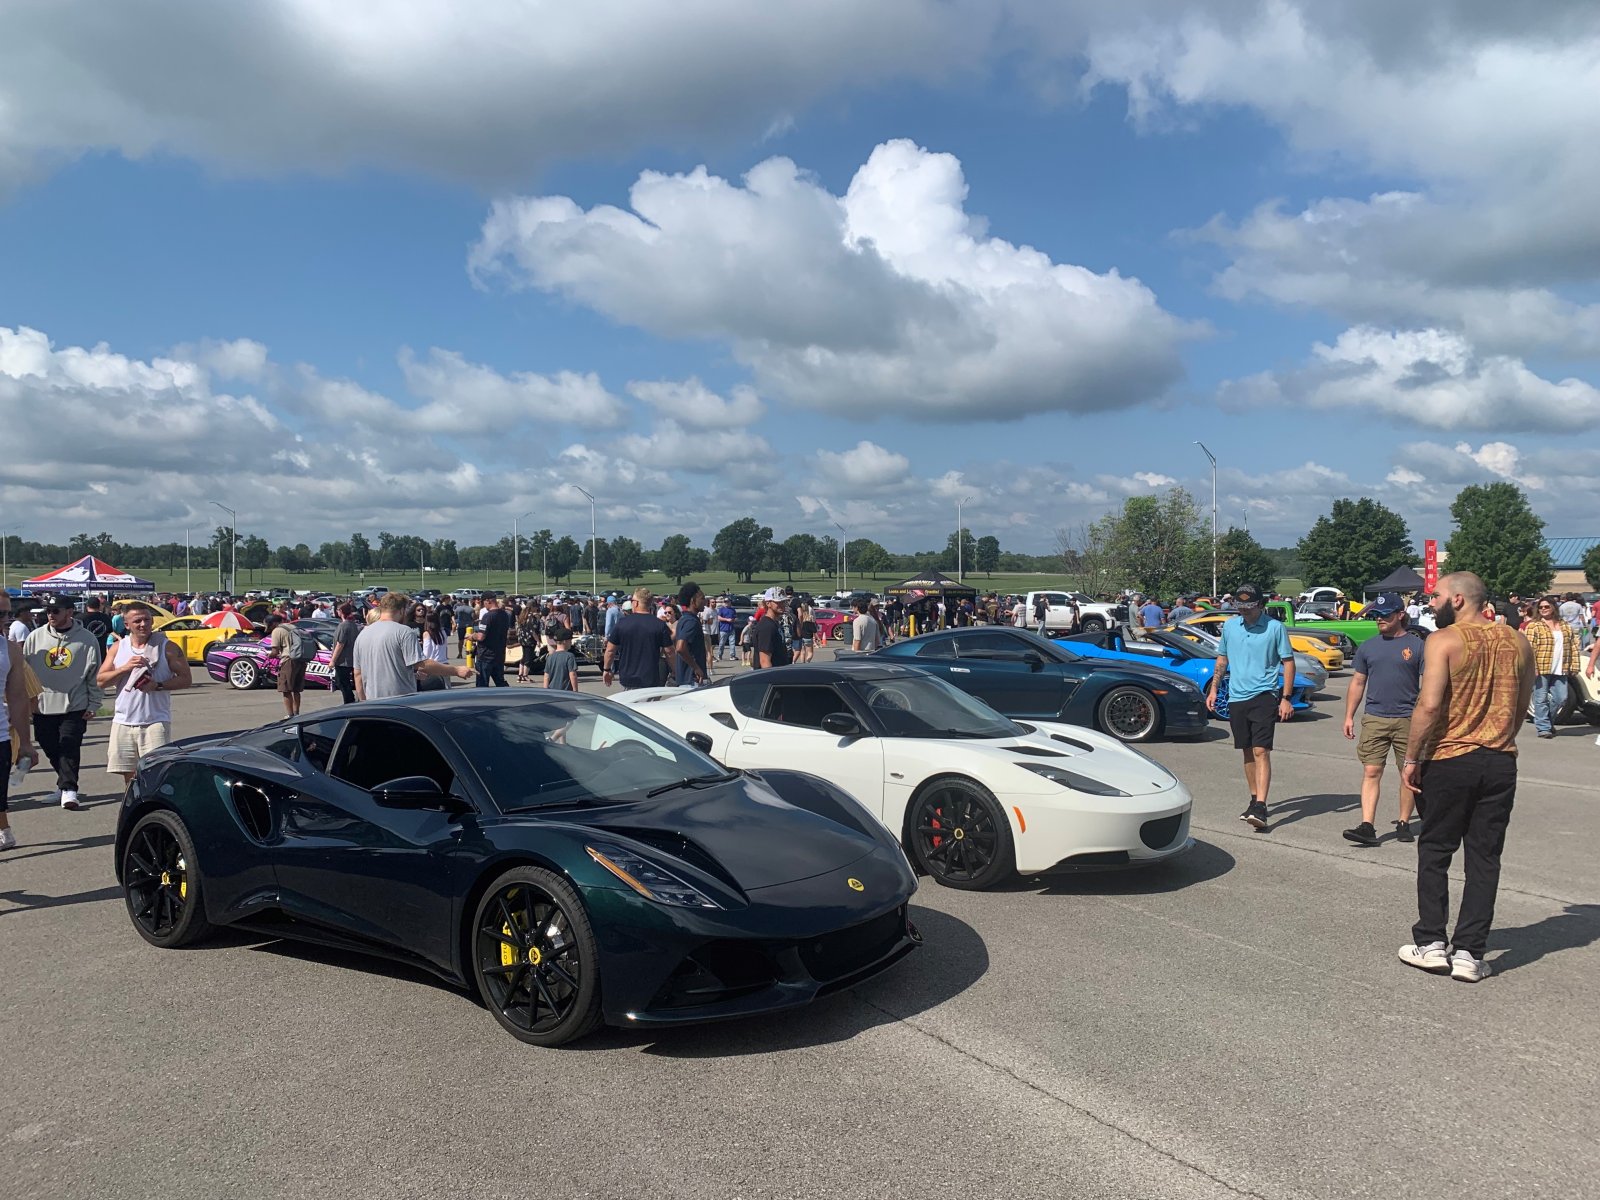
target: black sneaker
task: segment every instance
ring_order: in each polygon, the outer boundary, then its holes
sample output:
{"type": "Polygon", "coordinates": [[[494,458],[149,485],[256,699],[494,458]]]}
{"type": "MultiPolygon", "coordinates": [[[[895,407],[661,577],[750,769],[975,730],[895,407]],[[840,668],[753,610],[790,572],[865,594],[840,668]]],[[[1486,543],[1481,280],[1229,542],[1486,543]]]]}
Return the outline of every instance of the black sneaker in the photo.
{"type": "Polygon", "coordinates": [[[1268,828],[1268,814],[1267,807],[1263,802],[1253,801],[1241,815],[1241,819],[1258,831],[1268,828]]]}
{"type": "Polygon", "coordinates": [[[1343,836],[1346,840],[1360,845],[1372,847],[1378,845],[1379,841],[1373,825],[1368,822],[1362,822],[1355,827],[1344,831],[1343,836]]]}
{"type": "Polygon", "coordinates": [[[1400,821],[1398,820],[1394,822],[1396,840],[1400,842],[1410,843],[1415,840],[1411,825],[1409,821],[1400,821]]]}

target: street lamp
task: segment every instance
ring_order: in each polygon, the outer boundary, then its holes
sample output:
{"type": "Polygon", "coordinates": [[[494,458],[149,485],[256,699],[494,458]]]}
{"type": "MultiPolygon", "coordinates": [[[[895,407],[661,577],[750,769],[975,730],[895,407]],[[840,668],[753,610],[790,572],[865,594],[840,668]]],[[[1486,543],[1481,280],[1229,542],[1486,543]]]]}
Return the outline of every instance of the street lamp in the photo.
{"type": "Polygon", "coordinates": [[[595,511],[595,498],[585,489],[578,485],[571,485],[587,498],[590,504],[591,512],[591,598],[597,594],[597,557],[595,511]]]}
{"type": "Polygon", "coordinates": [[[832,522],[833,526],[841,532],[841,561],[842,565],[841,572],[841,592],[848,594],[848,565],[847,532],[844,527],[836,522],[832,522]]]}
{"type": "Polygon", "coordinates": [[[518,522],[522,519],[531,514],[533,509],[514,518],[513,523],[514,580],[513,585],[513,595],[520,595],[520,540],[518,534],[518,522]]]}
{"type": "Polygon", "coordinates": [[[958,582],[962,580],[964,566],[963,562],[964,546],[964,540],[962,524],[962,509],[964,504],[971,501],[975,496],[970,495],[957,500],[957,513],[958,517],[956,535],[958,554],[958,582]]]}
{"type": "Polygon", "coordinates": [[[219,502],[211,501],[213,505],[218,507],[230,515],[230,572],[226,590],[230,596],[236,591],[237,552],[236,511],[219,502]]]}
{"type": "Polygon", "coordinates": [[[1217,525],[1218,521],[1217,512],[1216,477],[1217,461],[1215,457],[1203,443],[1197,440],[1193,443],[1200,447],[1210,461],[1211,471],[1212,513],[1212,583],[1211,596],[1214,601],[1217,597],[1218,590],[1217,567],[1217,542],[1218,536],[1217,525]]]}

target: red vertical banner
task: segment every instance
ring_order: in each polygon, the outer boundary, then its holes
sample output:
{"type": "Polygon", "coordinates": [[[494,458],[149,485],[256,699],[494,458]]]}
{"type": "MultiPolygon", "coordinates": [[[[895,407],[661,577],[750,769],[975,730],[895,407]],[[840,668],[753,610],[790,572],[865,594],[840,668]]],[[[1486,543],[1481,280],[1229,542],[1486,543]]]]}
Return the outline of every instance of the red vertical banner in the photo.
{"type": "Polygon", "coordinates": [[[1428,594],[1432,594],[1436,588],[1438,580],[1438,545],[1436,540],[1428,538],[1425,542],[1425,558],[1424,581],[1425,589],[1428,594]]]}

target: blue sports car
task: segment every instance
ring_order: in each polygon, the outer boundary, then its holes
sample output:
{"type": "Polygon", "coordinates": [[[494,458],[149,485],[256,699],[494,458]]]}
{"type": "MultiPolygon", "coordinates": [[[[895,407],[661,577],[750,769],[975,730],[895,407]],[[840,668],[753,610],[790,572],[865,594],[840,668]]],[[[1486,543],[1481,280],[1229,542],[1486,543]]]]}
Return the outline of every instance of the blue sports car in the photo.
{"type": "MultiPolygon", "coordinates": [[[[1158,665],[1190,678],[1203,692],[1209,685],[1219,653],[1215,649],[1166,630],[1147,631],[1145,640],[1129,640],[1119,628],[1056,639],[1056,643],[1087,658],[1158,665]]],[[[1291,703],[1296,714],[1311,709],[1311,697],[1318,686],[1316,679],[1307,677],[1298,667],[1291,703]]],[[[1220,716],[1226,716],[1225,703],[1219,700],[1220,716]]]]}

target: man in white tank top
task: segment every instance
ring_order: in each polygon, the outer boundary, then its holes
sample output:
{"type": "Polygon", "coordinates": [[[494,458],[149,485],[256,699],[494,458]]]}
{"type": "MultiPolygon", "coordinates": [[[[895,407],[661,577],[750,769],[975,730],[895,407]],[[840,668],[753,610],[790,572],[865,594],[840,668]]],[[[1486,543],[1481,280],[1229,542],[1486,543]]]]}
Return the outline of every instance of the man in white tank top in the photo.
{"type": "Polygon", "coordinates": [[[108,772],[121,775],[126,783],[131,783],[140,757],[170,741],[171,711],[170,693],[191,686],[192,676],[186,658],[175,642],[152,636],[153,616],[150,609],[134,605],[124,614],[128,634],[109,651],[96,679],[102,689],[118,688],[108,748],[108,772]]]}

